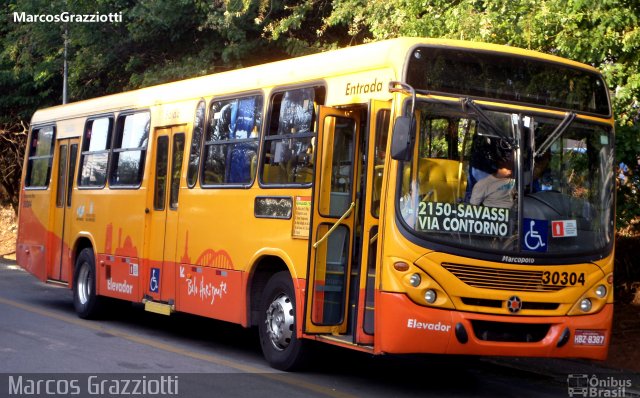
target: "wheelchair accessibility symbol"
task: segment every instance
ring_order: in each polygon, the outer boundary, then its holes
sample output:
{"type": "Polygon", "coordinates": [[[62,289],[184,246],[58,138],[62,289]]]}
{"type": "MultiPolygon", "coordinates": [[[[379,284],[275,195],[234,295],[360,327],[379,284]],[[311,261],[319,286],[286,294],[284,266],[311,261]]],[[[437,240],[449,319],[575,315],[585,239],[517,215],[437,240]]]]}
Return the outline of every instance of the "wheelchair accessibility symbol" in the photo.
{"type": "Polygon", "coordinates": [[[149,286],[150,292],[157,293],[158,293],[159,289],[160,268],[151,268],[150,281],[149,286]]]}
{"type": "Polygon", "coordinates": [[[523,246],[526,250],[540,252],[546,252],[548,243],[547,241],[548,235],[548,220],[537,220],[525,218],[524,221],[523,235],[522,242],[523,246]]]}

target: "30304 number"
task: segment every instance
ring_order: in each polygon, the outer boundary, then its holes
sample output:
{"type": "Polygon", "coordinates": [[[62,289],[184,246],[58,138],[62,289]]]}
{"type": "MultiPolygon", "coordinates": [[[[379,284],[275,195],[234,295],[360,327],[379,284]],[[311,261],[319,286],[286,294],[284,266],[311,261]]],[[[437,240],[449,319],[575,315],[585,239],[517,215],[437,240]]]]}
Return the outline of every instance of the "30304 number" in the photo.
{"type": "Polygon", "coordinates": [[[583,287],[585,283],[585,273],[563,272],[556,272],[544,271],[542,278],[542,283],[545,285],[562,285],[564,286],[569,285],[573,286],[574,285],[581,284],[583,287]]]}

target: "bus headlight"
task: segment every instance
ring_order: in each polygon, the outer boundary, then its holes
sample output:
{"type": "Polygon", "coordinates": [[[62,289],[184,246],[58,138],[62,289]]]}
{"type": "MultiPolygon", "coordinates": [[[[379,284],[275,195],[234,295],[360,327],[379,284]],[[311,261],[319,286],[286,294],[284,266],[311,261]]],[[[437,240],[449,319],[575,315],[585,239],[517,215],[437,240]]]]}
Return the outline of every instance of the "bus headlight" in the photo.
{"type": "Polygon", "coordinates": [[[432,304],[436,301],[437,297],[437,293],[433,290],[431,289],[429,289],[425,292],[424,297],[426,302],[430,304],[432,304]]]}
{"type": "Polygon", "coordinates": [[[593,314],[602,310],[611,298],[609,292],[613,288],[609,283],[612,279],[612,274],[609,274],[592,285],[578,298],[572,307],[568,312],[567,315],[572,316],[578,315],[593,314]]]}
{"type": "Polygon", "coordinates": [[[426,272],[419,266],[408,261],[398,258],[392,258],[390,262],[391,267],[390,278],[385,282],[383,276],[383,291],[406,294],[413,303],[423,306],[431,306],[439,308],[455,309],[455,306],[444,289],[426,272]]]}
{"type": "Polygon", "coordinates": [[[589,312],[592,308],[592,303],[590,299],[588,298],[584,298],[586,299],[581,300],[580,305],[580,309],[584,312],[589,312]]]}

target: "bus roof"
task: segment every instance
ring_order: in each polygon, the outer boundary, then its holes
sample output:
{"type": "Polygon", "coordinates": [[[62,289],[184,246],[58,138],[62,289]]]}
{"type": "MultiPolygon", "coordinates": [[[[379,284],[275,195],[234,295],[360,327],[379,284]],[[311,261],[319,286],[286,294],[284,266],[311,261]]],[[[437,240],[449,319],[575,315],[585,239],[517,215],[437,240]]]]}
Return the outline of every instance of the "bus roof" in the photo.
{"type": "Polygon", "coordinates": [[[350,47],[234,70],[149,87],[140,89],[38,110],[32,117],[32,124],[39,124],[53,121],[130,109],[146,108],[155,105],[232,93],[244,92],[281,85],[320,81],[325,78],[384,68],[392,70],[397,79],[401,76],[407,57],[407,52],[418,45],[436,46],[474,49],[512,54],[566,64],[568,66],[597,71],[593,67],[555,56],[508,46],[446,39],[410,38],[404,37],[350,47]]]}

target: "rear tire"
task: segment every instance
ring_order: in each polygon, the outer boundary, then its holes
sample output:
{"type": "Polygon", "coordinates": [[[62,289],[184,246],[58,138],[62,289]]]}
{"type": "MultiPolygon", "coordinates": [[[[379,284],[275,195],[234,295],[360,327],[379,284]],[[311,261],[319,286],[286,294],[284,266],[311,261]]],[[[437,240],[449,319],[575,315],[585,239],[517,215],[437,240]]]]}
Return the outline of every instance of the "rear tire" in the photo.
{"type": "Polygon", "coordinates": [[[274,368],[285,371],[295,370],[301,368],[308,353],[308,346],[309,342],[298,339],[296,329],[296,307],[295,294],[292,281],[289,273],[284,271],[276,274],[269,280],[263,292],[260,305],[259,328],[260,343],[264,355],[269,364],[274,368]]]}
{"type": "Polygon", "coordinates": [[[104,298],[97,296],[96,291],[96,280],[95,257],[91,248],[85,248],[80,253],[77,259],[75,268],[73,284],[73,300],[75,309],[79,317],[85,319],[90,319],[98,317],[102,311],[104,298]]]}

